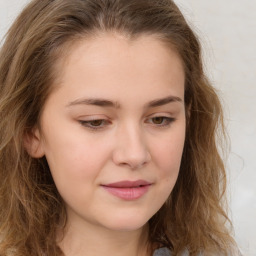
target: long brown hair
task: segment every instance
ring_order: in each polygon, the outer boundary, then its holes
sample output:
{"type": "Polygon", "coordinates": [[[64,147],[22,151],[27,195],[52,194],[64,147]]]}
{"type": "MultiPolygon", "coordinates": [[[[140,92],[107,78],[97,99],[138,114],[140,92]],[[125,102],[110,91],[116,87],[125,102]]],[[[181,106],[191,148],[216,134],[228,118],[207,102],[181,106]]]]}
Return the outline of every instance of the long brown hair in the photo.
{"type": "Polygon", "coordinates": [[[154,35],[176,50],[183,62],[186,77],[185,82],[185,100],[187,116],[187,125],[186,138],[179,176],[176,184],[166,203],[162,207],[149,221],[149,240],[152,245],[169,247],[174,255],[178,255],[186,248],[192,256],[201,252],[227,255],[233,240],[224,224],[229,221],[223,206],[226,184],[226,176],[224,166],[218,150],[218,140],[223,137],[223,124],[222,109],[215,91],[205,76],[202,65],[200,44],[178,8],[172,0],[33,0],[23,11],[11,27],[8,33],[0,53],[0,210],[0,255],[34,256],[39,255],[62,255],[56,243],[56,231],[65,226],[66,213],[62,201],[54,184],[45,158],[37,159],[30,158],[23,145],[24,136],[30,133],[39,122],[44,103],[53,88],[52,84],[58,77],[55,66],[57,60],[64,56],[73,42],[94,33],[114,31],[133,38],[145,34],[154,35]]]}

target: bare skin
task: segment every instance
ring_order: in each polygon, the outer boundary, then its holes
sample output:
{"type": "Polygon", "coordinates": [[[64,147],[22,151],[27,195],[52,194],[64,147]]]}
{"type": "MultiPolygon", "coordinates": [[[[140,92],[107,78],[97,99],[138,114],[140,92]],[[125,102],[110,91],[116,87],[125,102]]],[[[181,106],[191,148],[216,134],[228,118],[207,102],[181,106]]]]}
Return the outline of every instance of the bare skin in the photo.
{"type": "Polygon", "coordinates": [[[32,156],[37,157],[46,156],[56,186],[65,203],[68,220],[64,238],[59,244],[66,256],[149,256],[147,237],[147,222],[162,206],[174,187],[179,171],[185,136],[184,75],[182,63],[177,53],[152,36],[142,36],[132,41],[124,36],[113,34],[102,34],[93,38],[82,40],[72,47],[68,55],[59,65],[61,69],[58,87],[49,97],[45,104],[40,123],[41,129],[36,129],[29,150],[32,156]],[[124,182],[147,183],[131,188],[117,188],[110,184],[124,182]]]}

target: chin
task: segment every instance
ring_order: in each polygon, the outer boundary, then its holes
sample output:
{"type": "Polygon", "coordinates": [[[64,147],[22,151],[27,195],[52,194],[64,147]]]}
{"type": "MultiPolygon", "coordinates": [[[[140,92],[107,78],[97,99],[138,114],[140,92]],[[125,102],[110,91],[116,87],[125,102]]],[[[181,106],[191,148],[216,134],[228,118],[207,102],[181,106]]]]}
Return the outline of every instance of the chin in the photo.
{"type": "Polygon", "coordinates": [[[111,220],[108,223],[108,225],[105,221],[105,226],[109,227],[107,228],[109,229],[117,231],[133,231],[138,230],[144,227],[148,222],[151,216],[146,217],[139,214],[135,215],[127,216],[113,216],[111,220]]]}

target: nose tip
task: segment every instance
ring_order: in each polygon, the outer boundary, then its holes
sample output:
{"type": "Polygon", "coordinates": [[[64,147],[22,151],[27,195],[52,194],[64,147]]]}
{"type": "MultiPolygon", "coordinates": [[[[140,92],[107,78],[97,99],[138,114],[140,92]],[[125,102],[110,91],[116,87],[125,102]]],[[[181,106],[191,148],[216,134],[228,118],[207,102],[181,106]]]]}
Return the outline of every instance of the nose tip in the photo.
{"type": "Polygon", "coordinates": [[[131,155],[125,159],[127,160],[120,163],[122,165],[126,165],[130,167],[131,169],[136,170],[134,169],[139,169],[146,165],[146,164],[150,162],[151,158],[149,153],[146,151],[142,153],[144,154],[139,154],[138,152],[133,155],[131,155]]]}
{"type": "Polygon", "coordinates": [[[140,169],[151,161],[151,155],[149,151],[148,147],[145,141],[138,133],[128,134],[122,134],[122,136],[118,137],[117,140],[116,146],[113,155],[113,160],[115,164],[121,166],[125,166],[131,169],[140,169]]]}
{"type": "Polygon", "coordinates": [[[132,152],[128,149],[127,151],[127,149],[124,151],[116,151],[114,155],[114,162],[118,165],[122,166],[126,166],[133,170],[135,169],[139,169],[146,165],[146,164],[150,162],[151,158],[149,153],[147,151],[143,152],[134,151],[132,152]]]}

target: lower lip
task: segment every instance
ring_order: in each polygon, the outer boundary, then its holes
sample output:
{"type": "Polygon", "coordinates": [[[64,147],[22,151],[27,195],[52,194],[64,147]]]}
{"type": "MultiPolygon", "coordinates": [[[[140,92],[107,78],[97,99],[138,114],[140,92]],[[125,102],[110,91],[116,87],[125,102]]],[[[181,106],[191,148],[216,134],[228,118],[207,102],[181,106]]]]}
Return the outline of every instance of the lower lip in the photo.
{"type": "Polygon", "coordinates": [[[146,185],[146,186],[137,187],[129,188],[122,188],[112,187],[102,186],[103,188],[111,194],[122,199],[127,200],[135,200],[141,198],[149,189],[150,185],[146,185]]]}

